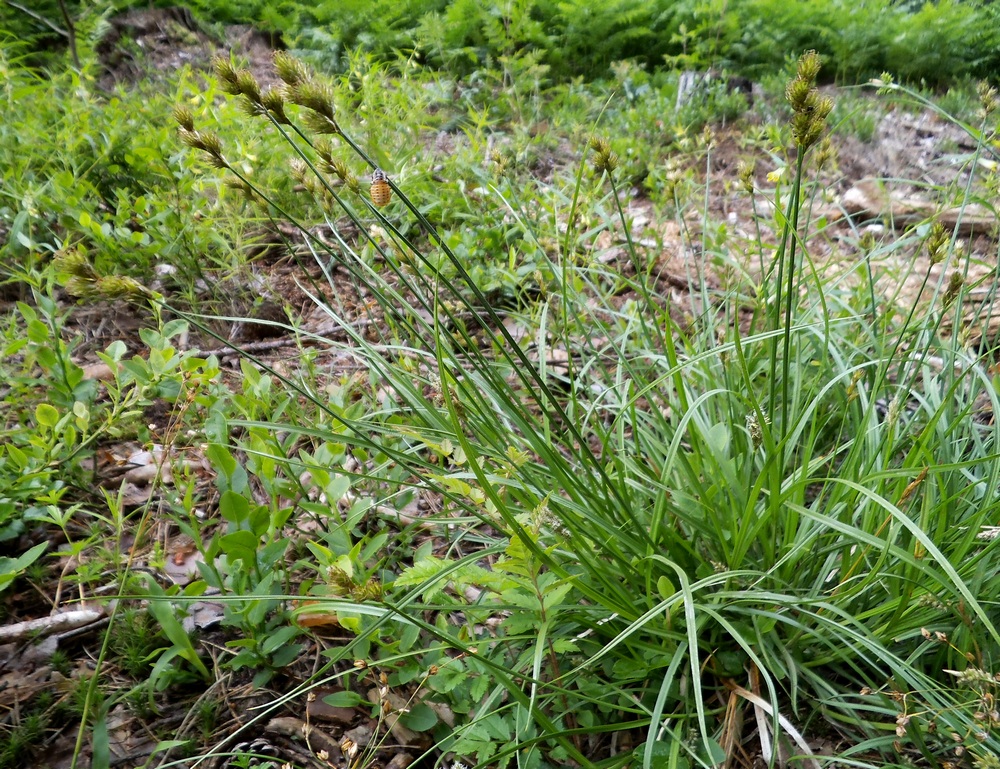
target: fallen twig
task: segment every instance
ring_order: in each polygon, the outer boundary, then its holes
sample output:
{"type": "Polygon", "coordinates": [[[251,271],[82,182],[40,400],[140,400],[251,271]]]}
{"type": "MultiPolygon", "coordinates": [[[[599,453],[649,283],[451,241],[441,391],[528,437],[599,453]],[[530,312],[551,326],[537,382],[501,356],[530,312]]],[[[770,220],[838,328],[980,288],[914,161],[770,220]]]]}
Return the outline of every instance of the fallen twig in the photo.
{"type": "Polygon", "coordinates": [[[0,627],[0,643],[20,642],[28,639],[77,629],[96,622],[102,619],[104,615],[103,611],[92,609],[78,609],[60,613],[46,617],[24,621],[10,625],[0,627]]]}

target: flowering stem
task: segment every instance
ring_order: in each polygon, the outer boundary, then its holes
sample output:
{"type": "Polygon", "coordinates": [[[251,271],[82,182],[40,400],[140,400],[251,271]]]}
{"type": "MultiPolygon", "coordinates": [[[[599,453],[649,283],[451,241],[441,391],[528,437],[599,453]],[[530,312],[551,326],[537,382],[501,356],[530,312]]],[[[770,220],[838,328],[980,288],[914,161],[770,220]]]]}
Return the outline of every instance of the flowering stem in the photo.
{"type": "Polygon", "coordinates": [[[790,239],[788,250],[787,284],[785,290],[785,306],[783,336],[781,415],[781,434],[784,439],[790,428],[791,419],[788,413],[788,390],[790,363],[790,345],[793,308],[796,289],[796,250],[803,166],[805,151],[801,147],[798,153],[796,169],[789,207],[790,220],[786,220],[786,239],[790,239]]]}

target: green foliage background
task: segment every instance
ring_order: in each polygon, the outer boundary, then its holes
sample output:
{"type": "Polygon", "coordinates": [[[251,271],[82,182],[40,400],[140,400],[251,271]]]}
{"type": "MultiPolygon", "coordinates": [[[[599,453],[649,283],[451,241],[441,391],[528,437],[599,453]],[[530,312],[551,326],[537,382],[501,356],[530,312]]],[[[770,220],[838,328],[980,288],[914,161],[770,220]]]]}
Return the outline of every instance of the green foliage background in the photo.
{"type": "MultiPolygon", "coordinates": [[[[461,75],[511,55],[533,53],[555,81],[606,76],[611,62],[632,58],[648,69],[668,64],[697,69],[713,66],[757,77],[786,65],[786,52],[816,49],[825,59],[825,77],[853,83],[890,71],[901,81],[941,85],[951,78],[988,76],[1000,67],[1000,28],[996,4],[947,0],[934,3],[758,0],[562,0],[329,0],[325,2],[192,0],[187,4],[205,25],[248,23],[283,35],[287,45],[327,71],[346,71],[349,52],[360,49],[388,62],[402,56],[461,75]]],[[[14,38],[43,51],[59,48],[60,36],[37,16],[63,27],[57,0],[41,0],[33,6],[35,17],[7,4],[0,5],[0,27],[14,38]]],[[[74,16],[88,21],[130,7],[148,7],[133,0],[109,0],[83,5],[72,0],[66,5],[74,16]]],[[[156,7],[177,5],[169,0],[157,0],[156,7]]]]}

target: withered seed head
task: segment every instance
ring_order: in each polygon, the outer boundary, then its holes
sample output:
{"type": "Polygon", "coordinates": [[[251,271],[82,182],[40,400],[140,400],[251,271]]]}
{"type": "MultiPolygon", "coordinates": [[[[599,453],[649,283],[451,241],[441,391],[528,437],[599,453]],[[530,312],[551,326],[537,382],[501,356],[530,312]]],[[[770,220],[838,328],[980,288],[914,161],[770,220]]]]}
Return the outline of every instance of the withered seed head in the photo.
{"type": "Polygon", "coordinates": [[[960,272],[954,270],[949,277],[949,282],[942,297],[943,307],[948,308],[955,301],[964,283],[964,278],[960,272]]]}

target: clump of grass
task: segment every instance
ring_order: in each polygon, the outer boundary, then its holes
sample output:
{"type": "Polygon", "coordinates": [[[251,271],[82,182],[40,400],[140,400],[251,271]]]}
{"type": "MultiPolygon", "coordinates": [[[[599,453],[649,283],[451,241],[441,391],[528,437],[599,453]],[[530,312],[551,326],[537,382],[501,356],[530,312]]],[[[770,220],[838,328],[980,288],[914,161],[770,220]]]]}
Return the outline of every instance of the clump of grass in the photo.
{"type": "MultiPolygon", "coordinates": [[[[949,289],[942,276],[932,304],[902,309],[877,296],[871,263],[892,246],[869,243],[830,280],[818,268],[807,218],[809,174],[832,104],[815,90],[820,59],[806,53],[787,89],[794,146],[788,185],[777,187],[774,255],[760,228],[754,254],[763,263],[758,276],[712,293],[694,277],[682,321],[664,298],[654,255],[631,239],[616,155],[606,140],[591,142],[593,170],[581,161],[550,233],[535,230],[531,205],[502,174],[490,191],[524,230],[521,248],[537,253],[554,280],[521,309],[498,308],[473,278],[470,266],[408,195],[407,178],[386,168],[393,199],[387,207],[373,205],[360,180],[379,167],[352,134],[356,116],[335,109],[335,90],[285,53],[275,56],[284,87],[264,93],[250,74],[220,61],[219,79],[270,130],[280,133],[299,164],[302,187],[358,226],[357,241],[340,236],[332,213],[327,222],[335,242],[318,239],[226,155],[228,150],[186,112],[178,111],[182,140],[233,175],[236,184],[301,229],[328,284],[312,289],[343,341],[317,340],[360,360],[383,391],[367,413],[344,411],[306,385],[247,358],[316,410],[316,422],[233,420],[287,469],[303,467],[345,475],[384,500],[432,491],[447,513],[428,523],[446,538],[455,515],[468,529],[445,558],[421,548],[405,569],[383,569],[365,592],[384,539],[358,534],[364,508],[312,553],[335,564],[311,589],[318,602],[356,633],[354,641],[331,653],[331,666],[358,657],[425,672],[429,695],[470,716],[453,729],[437,725],[437,749],[476,761],[586,767],[617,755],[607,735],[624,730],[635,734],[633,759],[714,766],[739,752],[741,714],[754,714],[764,760],[808,751],[818,717],[841,736],[840,761],[945,759],[959,748],[985,766],[1000,745],[995,731],[983,727],[984,688],[971,698],[965,682],[975,669],[992,676],[1000,646],[991,600],[998,593],[997,545],[978,536],[999,509],[996,429],[972,419],[972,402],[981,395],[997,405],[987,364],[993,354],[964,349],[957,336],[940,333],[944,317],[957,315],[965,297],[964,282],[949,289]],[[576,225],[602,188],[625,236],[629,273],[586,260],[590,235],[576,225]],[[330,264],[344,270],[381,311],[362,327],[330,264]],[[265,435],[294,435],[316,447],[331,447],[295,461],[265,435]],[[422,634],[434,647],[425,653],[384,640],[395,634],[422,634]],[[533,353],[507,322],[515,311],[532,320],[533,353]],[[433,619],[461,609],[465,621],[457,628],[433,619]],[[548,354],[567,353],[556,377],[548,354]],[[439,671],[444,660],[459,671],[446,681],[439,671]]],[[[932,230],[928,245],[937,260],[957,260],[954,239],[932,230]]],[[[712,256],[753,277],[722,244],[712,256]]],[[[751,170],[741,174],[740,186],[757,198],[751,170]]]]}

